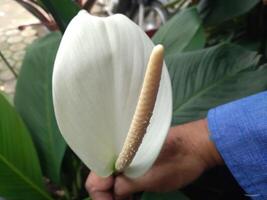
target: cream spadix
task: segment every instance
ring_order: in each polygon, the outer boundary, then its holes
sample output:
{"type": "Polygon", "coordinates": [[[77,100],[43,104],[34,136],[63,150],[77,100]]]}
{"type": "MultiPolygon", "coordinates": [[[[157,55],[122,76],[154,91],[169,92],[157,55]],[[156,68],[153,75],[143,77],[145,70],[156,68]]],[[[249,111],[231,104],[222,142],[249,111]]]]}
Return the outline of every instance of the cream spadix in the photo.
{"type": "Polygon", "coordinates": [[[152,114],[157,96],[161,75],[163,63],[163,45],[158,45],[153,48],[147,67],[144,79],[142,88],[140,94],[136,108],[128,133],[122,149],[117,160],[115,165],[115,169],[120,172],[124,170],[130,163],[134,157],[141,143],[144,136],[152,114]]]}
{"type": "MultiPolygon", "coordinates": [[[[150,54],[154,46],[152,42],[141,29],[126,17],[122,15],[116,15],[105,18],[93,17],[85,11],[80,11],[78,15],[71,21],[65,32],[58,50],[54,66],[53,79],[53,101],[57,123],[63,136],[68,144],[87,166],[101,176],[107,176],[113,174],[115,163],[122,149],[132,122],[141,91],[150,54]]],[[[142,175],[149,169],[157,157],[168,132],[170,124],[172,111],[172,100],[170,78],[165,64],[163,64],[158,92],[150,121],[141,144],[129,165],[123,171],[126,176],[135,177],[142,175]]]]}

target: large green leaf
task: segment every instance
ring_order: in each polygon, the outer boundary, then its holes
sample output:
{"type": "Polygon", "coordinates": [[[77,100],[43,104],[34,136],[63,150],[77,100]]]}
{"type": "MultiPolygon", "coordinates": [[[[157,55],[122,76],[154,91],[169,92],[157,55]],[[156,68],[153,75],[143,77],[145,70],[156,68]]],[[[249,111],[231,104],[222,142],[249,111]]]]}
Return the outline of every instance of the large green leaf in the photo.
{"type": "Polygon", "coordinates": [[[173,192],[161,193],[157,193],[145,192],[142,196],[141,200],[189,200],[189,198],[188,198],[180,192],[179,191],[175,191],[173,192]]]}
{"type": "Polygon", "coordinates": [[[217,25],[223,22],[246,13],[247,12],[253,8],[257,4],[261,1],[259,0],[201,0],[198,6],[199,11],[204,18],[206,20],[204,20],[207,25],[217,25]]]}
{"type": "Polygon", "coordinates": [[[206,49],[188,53],[184,53],[177,55],[172,55],[166,58],[166,62],[170,73],[173,89],[173,117],[172,124],[179,124],[191,121],[205,117],[208,110],[218,105],[246,96],[262,91],[267,89],[267,68],[264,66],[260,67],[256,67],[259,60],[259,57],[256,52],[249,51],[237,46],[229,44],[224,44],[206,49]]]}
{"type": "Polygon", "coordinates": [[[44,173],[55,182],[59,184],[61,163],[66,147],[66,145],[58,129],[54,114],[52,99],[52,75],[54,59],[62,36],[58,33],[52,33],[47,36],[36,41],[28,48],[26,54],[17,83],[15,98],[15,105],[29,129],[37,148],[44,173]]]}
{"type": "Polygon", "coordinates": [[[153,38],[154,43],[159,44],[163,44],[165,48],[165,55],[169,55],[175,53],[203,48],[205,44],[205,36],[203,28],[201,22],[201,20],[196,9],[197,8],[189,8],[179,12],[174,16],[164,25],[157,31],[153,38]]]}
{"type": "Polygon", "coordinates": [[[78,5],[72,0],[40,0],[40,1],[52,15],[57,23],[61,31],[64,32],[70,20],[77,14],[80,9],[78,5]]]}
{"type": "Polygon", "coordinates": [[[42,179],[40,167],[37,155],[33,144],[29,134],[26,128],[21,119],[18,115],[13,108],[4,97],[0,93],[0,197],[4,197],[8,200],[19,200],[23,199],[46,200],[51,199],[44,189],[44,185],[42,179]]]}

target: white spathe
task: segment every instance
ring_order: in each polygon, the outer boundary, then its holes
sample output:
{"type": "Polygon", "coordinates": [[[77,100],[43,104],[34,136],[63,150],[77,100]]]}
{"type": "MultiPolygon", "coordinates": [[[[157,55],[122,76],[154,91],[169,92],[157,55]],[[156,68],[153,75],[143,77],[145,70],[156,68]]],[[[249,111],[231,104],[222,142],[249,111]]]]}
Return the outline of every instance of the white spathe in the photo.
{"type": "MultiPolygon", "coordinates": [[[[72,19],[65,32],[57,53],[53,73],[53,100],[56,118],[60,130],[65,140],[71,148],[89,168],[100,176],[108,176],[114,172],[114,164],[121,150],[131,123],[138,99],[150,54],[154,46],[152,42],[140,28],[125,16],[119,15],[103,18],[92,16],[85,11],[80,11],[77,16],[72,19]]],[[[169,129],[172,112],[172,96],[170,79],[167,69],[164,63],[160,85],[154,110],[147,132],[139,149],[133,161],[124,173],[129,177],[137,177],[144,174],[153,164],[160,151],[169,129]]]]}

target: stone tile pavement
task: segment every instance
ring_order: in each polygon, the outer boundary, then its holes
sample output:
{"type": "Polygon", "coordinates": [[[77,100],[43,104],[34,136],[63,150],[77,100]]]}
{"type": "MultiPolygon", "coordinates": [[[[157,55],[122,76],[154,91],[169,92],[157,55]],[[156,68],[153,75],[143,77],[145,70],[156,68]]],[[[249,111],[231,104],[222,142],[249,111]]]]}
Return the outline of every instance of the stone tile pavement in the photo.
{"type": "MultiPolygon", "coordinates": [[[[37,38],[49,32],[44,28],[46,27],[39,25],[38,27],[39,20],[26,10],[14,0],[0,0],[0,51],[17,74],[19,74],[20,69],[25,53],[25,48],[37,38]],[[26,29],[21,30],[17,28],[22,25],[26,25],[26,29]]],[[[0,92],[5,93],[12,101],[14,96],[16,83],[16,78],[9,69],[4,61],[0,55],[0,92]]],[[[105,5],[103,0],[98,0],[94,6],[92,10],[92,14],[100,16],[106,15],[104,9],[105,9],[105,5]]]]}
{"type": "MultiPolygon", "coordinates": [[[[0,0],[0,50],[8,62],[12,67],[18,74],[25,54],[25,48],[37,38],[41,35],[39,29],[36,29],[35,26],[31,26],[31,24],[39,23],[38,19],[37,19],[22,7],[13,0],[0,0]],[[26,25],[26,29],[21,30],[17,28],[22,25],[26,25]]],[[[0,92],[4,92],[12,99],[14,95],[15,88],[16,82],[16,78],[9,69],[3,59],[0,56],[0,92]]]]}

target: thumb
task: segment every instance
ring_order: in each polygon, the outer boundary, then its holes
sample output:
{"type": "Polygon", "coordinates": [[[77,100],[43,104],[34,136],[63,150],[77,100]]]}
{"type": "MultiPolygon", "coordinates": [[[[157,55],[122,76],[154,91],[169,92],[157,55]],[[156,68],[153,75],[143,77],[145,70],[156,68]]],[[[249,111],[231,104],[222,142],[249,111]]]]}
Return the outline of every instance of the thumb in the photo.
{"type": "Polygon", "coordinates": [[[130,179],[122,175],[116,177],[115,181],[114,190],[115,196],[120,199],[123,199],[130,196],[132,194],[137,192],[142,191],[146,188],[144,188],[144,181],[143,183],[142,179],[130,179]]]}

